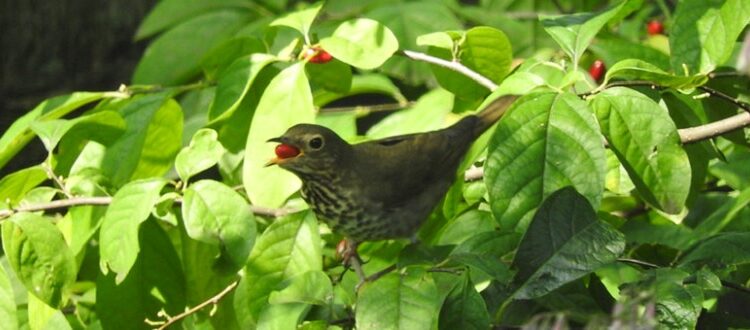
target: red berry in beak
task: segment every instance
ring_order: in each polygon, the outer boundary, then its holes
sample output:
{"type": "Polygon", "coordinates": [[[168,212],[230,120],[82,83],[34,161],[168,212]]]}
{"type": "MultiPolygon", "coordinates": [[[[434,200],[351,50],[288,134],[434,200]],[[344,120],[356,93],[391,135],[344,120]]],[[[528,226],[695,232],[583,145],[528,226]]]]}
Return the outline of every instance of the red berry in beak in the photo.
{"type": "Polygon", "coordinates": [[[296,147],[286,144],[281,144],[277,145],[275,149],[275,153],[278,158],[283,159],[289,158],[297,156],[300,152],[296,147]]]}

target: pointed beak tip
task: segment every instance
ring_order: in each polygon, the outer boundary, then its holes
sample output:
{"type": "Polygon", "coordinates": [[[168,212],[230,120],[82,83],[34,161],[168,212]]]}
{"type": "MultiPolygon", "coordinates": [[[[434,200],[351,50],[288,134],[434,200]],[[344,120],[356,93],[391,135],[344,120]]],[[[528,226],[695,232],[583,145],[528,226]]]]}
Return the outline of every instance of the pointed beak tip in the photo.
{"type": "Polygon", "coordinates": [[[271,138],[266,141],[267,142],[283,143],[282,142],[281,137],[273,137],[275,138],[271,138]]]}
{"type": "Polygon", "coordinates": [[[268,167],[275,165],[278,165],[279,158],[273,158],[267,162],[264,166],[265,167],[263,168],[268,167]]]}

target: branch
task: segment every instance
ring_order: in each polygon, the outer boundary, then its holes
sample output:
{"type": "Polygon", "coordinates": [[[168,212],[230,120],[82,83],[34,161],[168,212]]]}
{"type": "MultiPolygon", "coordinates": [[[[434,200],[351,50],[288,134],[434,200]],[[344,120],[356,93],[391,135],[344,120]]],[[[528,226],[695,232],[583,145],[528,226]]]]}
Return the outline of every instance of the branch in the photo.
{"type": "Polygon", "coordinates": [[[449,61],[422,53],[409,50],[404,50],[399,53],[413,60],[425,62],[449,69],[462,74],[490,90],[490,91],[495,91],[499,86],[489,79],[456,61],[449,61]]]}
{"type": "Polygon", "coordinates": [[[156,330],[161,330],[165,329],[176,322],[190,315],[195,313],[201,309],[209,305],[215,305],[225,296],[237,287],[239,280],[236,280],[216,295],[201,303],[192,308],[191,308],[180,314],[174,316],[170,316],[164,312],[159,312],[160,316],[166,317],[166,321],[151,321],[147,319],[144,321],[148,324],[153,326],[160,325],[156,330]]]}
{"type": "Polygon", "coordinates": [[[357,111],[362,111],[366,113],[400,110],[412,106],[417,102],[410,101],[403,104],[401,103],[391,103],[361,106],[335,107],[329,107],[321,108],[320,111],[322,113],[335,113],[357,111]]]}
{"type": "Polygon", "coordinates": [[[712,138],[750,125],[750,112],[744,112],[718,121],[694,127],[681,129],[678,130],[682,144],[688,144],[712,138]]]}
{"type": "MultiPolygon", "coordinates": [[[[108,196],[102,196],[100,197],[75,197],[53,201],[45,203],[21,206],[10,209],[0,210],[0,219],[4,219],[18,212],[26,212],[49,211],[68,208],[70,207],[91,205],[106,206],[112,203],[113,198],[108,196]]],[[[256,215],[275,217],[281,217],[297,211],[295,210],[283,208],[277,209],[251,205],[250,206],[251,211],[256,215]]],[[[182,199],[175,199],[175,203],[182,203],[182,199]]]]}
{"type": "Polygon", "coordinates": [[[746,112],[750,112],[750,105],[747,104],[722,92],[706,86],[701,86],[697,88],[702,90],[713,96],[720,98],[735,105],[740,108],[746,111],[746,112]]]}

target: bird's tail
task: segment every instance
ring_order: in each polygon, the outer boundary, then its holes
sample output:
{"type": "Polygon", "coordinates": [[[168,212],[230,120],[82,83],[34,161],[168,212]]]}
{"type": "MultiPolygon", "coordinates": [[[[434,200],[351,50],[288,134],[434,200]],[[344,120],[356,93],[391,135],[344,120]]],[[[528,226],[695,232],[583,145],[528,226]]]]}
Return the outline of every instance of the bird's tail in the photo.
{"type": "Polygon", "coordinates": [[[475,115],[480,119],[474,129],[474,135],[478,136],[488,129],[505,114],[512,104],[518,97],[514,95],[505,95],[497,98],[475,115]]]}

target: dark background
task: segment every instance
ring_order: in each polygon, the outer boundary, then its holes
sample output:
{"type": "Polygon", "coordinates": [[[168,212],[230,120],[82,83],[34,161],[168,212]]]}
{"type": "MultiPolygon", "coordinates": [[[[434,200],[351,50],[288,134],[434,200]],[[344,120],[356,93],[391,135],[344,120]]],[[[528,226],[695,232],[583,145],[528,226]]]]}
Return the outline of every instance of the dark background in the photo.
{"type": "MultiPolygon", "coordinates": [[[[46,98],[76,91],[91,91],[116,90],[120,84],[130,82],[130,76],[148,41],[135,42],[133,38],[139,23],[156,2],[152,0],[2,0],[0,10],[0,135],[17,119],[46,98]]],[[[21,168],[41,162],[47,155],[38,140],[34,140],[0,172],[0,177],[21,168]]]]}

